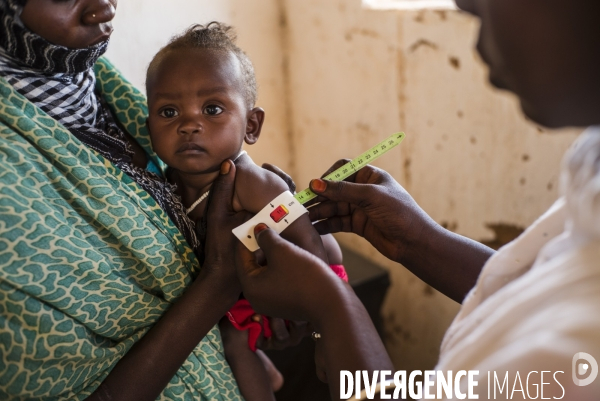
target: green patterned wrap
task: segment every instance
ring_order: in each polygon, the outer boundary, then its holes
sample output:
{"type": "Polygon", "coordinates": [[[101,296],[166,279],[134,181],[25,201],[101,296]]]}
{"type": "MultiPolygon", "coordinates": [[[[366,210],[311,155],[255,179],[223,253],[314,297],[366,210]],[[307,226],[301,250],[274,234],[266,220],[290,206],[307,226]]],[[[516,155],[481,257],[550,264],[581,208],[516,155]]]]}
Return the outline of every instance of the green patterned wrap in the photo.
{"type": "MultiPolygon", "coordinates": [[[[139,340],[184,291],[198,271],[198,262],[176,227],[150,196],[112,164],[82,144],[66,129],[18,93],[0,77],[0,399],[35,400],[83,400],[92,393],[135,342],[139,340]]],[[[236,383],[226,362],[218,328],[214,327],[189,356],[160,396],[160,400],[242,400],[236,383]]],[[[135,137],[157,165],[164,166],[152,151],[145,126],[147,110],[145,97],[121,76],[107,60],[101,58],[96,65],[97,88],[128,132],[135,137]]]]}

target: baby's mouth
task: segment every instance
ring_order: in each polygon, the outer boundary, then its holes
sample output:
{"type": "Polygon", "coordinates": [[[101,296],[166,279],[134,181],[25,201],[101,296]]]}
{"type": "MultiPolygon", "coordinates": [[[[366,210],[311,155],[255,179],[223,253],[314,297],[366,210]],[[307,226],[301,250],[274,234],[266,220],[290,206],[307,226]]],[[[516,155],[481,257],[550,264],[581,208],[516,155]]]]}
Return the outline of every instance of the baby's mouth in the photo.
{"type": "Polygon", "coordinates": [[[204,149],[200,146],[192,142],[187,142],[178,148],[177,153],[197,153],[204,152],[204,149]]]}

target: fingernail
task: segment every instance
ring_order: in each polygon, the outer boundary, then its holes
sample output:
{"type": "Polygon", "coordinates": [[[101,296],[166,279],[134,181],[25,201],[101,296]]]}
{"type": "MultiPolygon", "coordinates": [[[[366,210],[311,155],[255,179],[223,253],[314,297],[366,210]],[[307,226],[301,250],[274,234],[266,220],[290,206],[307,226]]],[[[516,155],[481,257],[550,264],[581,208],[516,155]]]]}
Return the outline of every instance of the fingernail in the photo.
{"type": "Polygon", "coordinates": [[[256,225],[254,229],[254,233],[255,237],[261,232],[267,229],[268,229],[268,227],[267,225],[263,223],[260,223],[256,225]]]}
{"type": "Polygon", "coordinates": [[[221,174],[224,175],[228,174],[230,170],[231,166],[231,165],[228,159],[226,161],[222,163],[220,171],[221,174]]]}
{"type": "Polygon", "coordinates": [[[327,187],[327,183],[324,181],[320,179],[314,179],[310,182],[310,186],[313,191],[318,192],[323,192],[325,191],[327,187]]]}

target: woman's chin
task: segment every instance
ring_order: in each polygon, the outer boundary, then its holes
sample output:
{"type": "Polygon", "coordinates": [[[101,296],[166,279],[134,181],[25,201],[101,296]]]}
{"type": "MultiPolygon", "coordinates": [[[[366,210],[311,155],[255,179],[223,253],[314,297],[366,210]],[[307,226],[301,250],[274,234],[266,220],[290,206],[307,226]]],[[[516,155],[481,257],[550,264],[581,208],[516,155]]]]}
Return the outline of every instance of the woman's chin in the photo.
{"type": "Polygon", "coordinates": [[[488,78],[488,80],[492,86],[493,86],[497,89],[504,90],[512,92],[512,91],[506,82],[502,79],[496,75],[495,75],[490,71],[488,78]]]}
{"type": "Polygon", "coordinates": [[[491,85],[500,90],[509,92],[516,96],[519,100],[521,109],[527,118],[539,124],[549,128],[557,128],[563,126],[559,124],[551,118],[552,113],[543,112],[541,107],[535,102],[528,101],[524,96],[520,95],[509,86],[506,81],[491,73],[488,78],[491,85]]]}
{"type": "Polygon", "coordinates": [[[564,112],[560,111],[556,112],[551,111],[549,107],[543,107],[527,100],[520,98],[520,106],[523,112],[528,119],[538,124],[547,128],[554,129],[562,128],[567,126],[576,125],[572,122],[566,121],[564,119],[564,112]]]}

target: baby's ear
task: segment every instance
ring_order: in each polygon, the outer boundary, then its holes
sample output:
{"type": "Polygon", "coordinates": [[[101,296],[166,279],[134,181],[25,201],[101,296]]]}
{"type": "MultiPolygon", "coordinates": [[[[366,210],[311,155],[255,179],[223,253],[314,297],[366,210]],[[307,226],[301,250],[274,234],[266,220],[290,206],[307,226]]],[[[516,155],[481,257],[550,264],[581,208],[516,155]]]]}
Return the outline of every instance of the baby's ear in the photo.
{"type": "Polygon", "coordinates": [[[265,112],[262,108],[256,107],[248,112],[246,131],[244,140],[247,144],[251,145],[255,143],[259,138],[264,120],[265,116],[265,112]]]}

